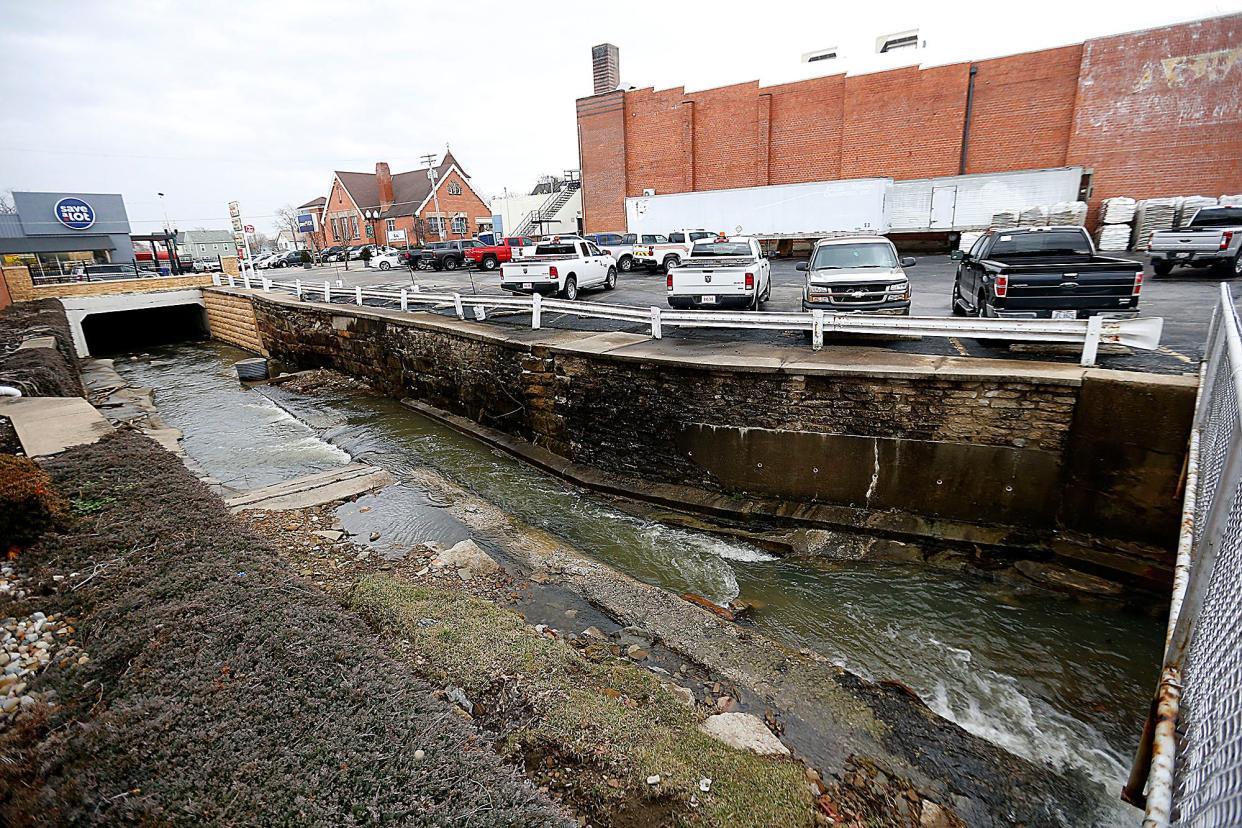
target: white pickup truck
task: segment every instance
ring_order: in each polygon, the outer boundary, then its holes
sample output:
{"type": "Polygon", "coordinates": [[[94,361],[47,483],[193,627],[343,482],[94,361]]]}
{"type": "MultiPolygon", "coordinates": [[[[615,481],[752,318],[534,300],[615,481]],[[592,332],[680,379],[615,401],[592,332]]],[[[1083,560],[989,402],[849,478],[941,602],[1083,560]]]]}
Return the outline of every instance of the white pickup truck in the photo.
{"type": "MultiPolygon", "coordinates": [[[[718,234],[702,229],[685,229],[671,232],[664,243],[642,244],[636,245],[633,249],[633,266],[646,268],[653,271],[658,270],[666,271],[670,265],[675,265],[689,257],[693,244],[698,240],[715,238],[718,234]]],[[[649,238],[644,234],[643,239],[649,238]]]]}
{"type": "Polygon", "coordinates": [[[1152,235],[1148,247],[1154,272],[1161,276],[1169,275],[1175,266],[1210,266],[1222,276],[1242,276],[1242,207],[1220,207],[1204,207],[1197,211],[1187,226],[1178,230],[1160,231],[1152,235]]]}
{"type": "Polygon", "coordinates": [[[757,239],[746,236],[730,237],[718,236],[694,242],[687,259],[669,267],[666,275],[669,306],[680,309],[701,308],[739,308],[756,310],[771,297],[770,261],[764,257],[757,239]]]}
{"type": "Polygon", "coordinates": [[[537,244],[532,255],[510,261],[501,265],[501,287],[512,292],[548,295],[554,294],[571,301],[576,299],[581,288],[602,287],[607,290],[615,289],[617,281],[616,259],[599,249],[595,243],[576,237],[553,237],[537,244]]]}

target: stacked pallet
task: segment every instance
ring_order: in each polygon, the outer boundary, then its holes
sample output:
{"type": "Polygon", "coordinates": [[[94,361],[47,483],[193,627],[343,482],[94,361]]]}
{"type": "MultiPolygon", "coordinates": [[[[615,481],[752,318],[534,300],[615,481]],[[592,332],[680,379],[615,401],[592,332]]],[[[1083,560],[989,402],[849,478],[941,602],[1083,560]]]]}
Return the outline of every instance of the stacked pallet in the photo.
{"type": "Polygon", "coordinates": [[[983,235],[983,231],[962,231],[959,241],[958,249],[964,251],[970,250],[979,237],[983,235]]]}
{"type": "Polygon", "coordinates": [[[1085,223],[1088,207],[1086,203],[1081,201],[1059,202],[1048,208],[1048,224],[1058,226],[1081,226],[1085,223]]]}
{"type": "Polygon", "coordinates": [[[1228,207],[1242,207],[1242,194],[1238,194],[1234,195],[1223,195],[1219,198],[1218,203],[1219,206],[1228,207]]]}
{"type": "Polygon", "coordinates": [[[1138,205],[1132,238],[1132,246],[1136,249],[1146,248],[1153,233],[1173,229],[1177,209],[1182,199],[1174,197],[1172,198],[1154,198],[1141,201],[1138,205]]]}
{"type": "Polygon", "coordinates": [[[993,214],[991,222],[991,227],[998,229],[1010,229],[1018,226],[1019,211],[1006,210],[993,214]]]}
{"type": "Polygon", "coordinates": [[[1128,224],[1134,220],[1137,204],[1135,199],[1127,197],[1115,197],[1103,200],[1100,216],[1101,221],[1106,224],[1128,224]]]}
{"type": "Polygon", "coordinates": [[[1043,226],[1048,224],[1048,208],[1042,205],[1029,207],[1021,211],[1018,221],[1020,226],[1043,226]]]}
{"type": "Polygon", "coordinates": [[[1207,207],[1216,207],[1218,202],[1216,198],[1201,196],[1188,196],[1182,198],[1176,215],[1175,226],[1180,229],[1188,225],[1196,212],[1200,209],[1207,207]]]}
{"type": "Polygon", "coordinates": [[[1127,251],[1132,233],[1132,227],[1128,224],[1102,224],[1097,228],[1096,237],[1096,246],[1099,251],[1127,251]]]}

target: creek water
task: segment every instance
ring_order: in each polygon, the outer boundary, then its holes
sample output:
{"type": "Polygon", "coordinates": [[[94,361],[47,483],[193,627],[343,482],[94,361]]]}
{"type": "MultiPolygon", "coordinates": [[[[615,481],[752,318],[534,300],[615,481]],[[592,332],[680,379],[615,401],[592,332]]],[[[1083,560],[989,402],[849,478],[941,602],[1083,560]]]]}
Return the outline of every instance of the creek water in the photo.
{"type": "MultiPolygon", "coordinates": [[[[1139,813],[1116,801],[1139,737],[1158,669],[1163,630],[1161,619],[1079,603],[1038,590],[1017,590],[978,577],[916,566],[780,558],[744,543],[635,516],[384,398],[357,392],[304,396],[274,386],[242,387],[230,366],[246,354],[216,342],[154,348],[147,359],[117,358],[116,368],[131,384],[152,388],[163,419],[184,432],[185,451],[212,475],[234,488],[253,488],[359,459],[384,467],[399,477],[417,467],[430,467],[525,522],[557,535],[582,551],[644,581],[725,601],[738,595],[761,602],[753,621],[763,633],[794,646],[812,648],[863,677],[904,681],[939,715],[1028,759],[1077,772],[1094,783],[1101,806],[1099,825],[1133,821],[1139,813]]],[[[457,540],[464,530],[424,493],[400,486],[388,491],[386,511],[399,511],[404,538],[457,540]]]]}

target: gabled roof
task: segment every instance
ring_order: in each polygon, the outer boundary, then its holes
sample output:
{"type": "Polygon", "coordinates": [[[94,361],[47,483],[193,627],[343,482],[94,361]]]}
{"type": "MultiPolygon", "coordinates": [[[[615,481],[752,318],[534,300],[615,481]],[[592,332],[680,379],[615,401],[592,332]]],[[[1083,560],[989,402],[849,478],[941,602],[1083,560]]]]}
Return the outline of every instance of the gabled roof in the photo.
{"type": "Polygon", "coordinates": [[[326,205],[327,201],[327,197],[318,197],[306,203],[299,205],[297,209],[316,207],[321,207],[326,205]]]}
{"type": "MultiPolygon", "coordinates": [[[[384,219],[415,215],[420,207],[431,194],[431,181],[427,176],[427,167],[393,174],[393,203],[383,214],[384,219]]],[[[335,171],[335,175],[359,210],[381,207],[377,180],[374,173],[335,171]]],[[[463,178],[468,180],[469,176],[461,168],[449,151],[437,167],[437,181],[442,180],[451,169],[456,168],[463,178]]]]}

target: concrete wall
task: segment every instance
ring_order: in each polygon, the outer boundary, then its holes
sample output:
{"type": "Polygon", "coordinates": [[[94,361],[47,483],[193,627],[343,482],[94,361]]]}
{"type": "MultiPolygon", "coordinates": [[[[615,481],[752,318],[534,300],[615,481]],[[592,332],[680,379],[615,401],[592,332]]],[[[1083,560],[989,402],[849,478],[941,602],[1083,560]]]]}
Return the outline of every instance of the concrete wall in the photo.
{"type": "Polygon", "coordinates": [[[113,279],[89,282],[71,282],[42,285],[34,285],[28,268],[23,265],[0,267],[0,273],[14,301],[22,301],[45,298],[104,296],[182,289],[207,286],[212,284],[211,274],[191,274],[179,276],[127,279],[113,279]]]}
{"type": "MultiPolygon", "coordinates": [[[[649,188],[665,193],[875,176],[912,179],[959,174],[971,63],[924,68],[906,67],[859,75],[836,75],[764,88],[753,82],[699,91],[642,89],[583,98],[576,103],[587,232],[623,229],[623,199],[649,188]]],[[[1094,168],[1093,213],[1103,198],[1120,195],[1139,197],[1237,192],[1242,178],[1242,15],[1232,15],[975,63],[974,102],[964,171],[978,173],[1076,165],[1094,168]]]]}
{"type": "Polygon", "coordinates": [[[955,537],[996,544],[1050,542],[1054,528],[1158,547],[1156,568],[1168,565],[1178,526],[1178,486],[1195,380],[1016,362],[923,357],[845,349],[811,352],[743,346],[710,356],[636,335],[561,331],[509,333],[471,322],[304,303],[264,293],[253,297],[258,329],[270,354],[303,367],[330,367],[363,377],[391,396],[410,397],[535,444],[609,481],[632,480],[687,493],[686,502],[706,502],[693,491],[715,496],[719,511],[807,520],[823,518],[881,533],[955,537]]]}
{"type": "Polygon", "coordinates": [[[225,292],[205,291],[203,296],[208,329],[211,337],[251,352],[266,355],[261,339],[251,301],[248,296],[238,295],[225,292]]]}

